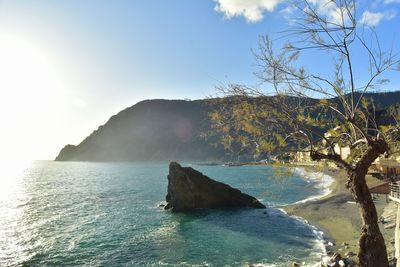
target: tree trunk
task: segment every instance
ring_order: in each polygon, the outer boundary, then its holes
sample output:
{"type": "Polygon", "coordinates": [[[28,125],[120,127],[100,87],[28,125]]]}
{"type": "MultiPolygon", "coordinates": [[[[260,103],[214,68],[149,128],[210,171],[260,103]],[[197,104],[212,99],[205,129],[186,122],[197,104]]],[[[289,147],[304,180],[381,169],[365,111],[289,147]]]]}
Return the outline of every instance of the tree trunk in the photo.
{"type": "Polygon", "coordinates": [[[361,235],[359,241],[359,250],[358,255],[361,267],[387,267],[389,266],[385,242],[378,225],[378,218],[376,209],[370,193],[369,192],[365,179],[365,174],[353,172],[350,177],[354,182],[350,189],[356,201],[357,201],[362,219],[363,225],[361,229],[361,235]]]}
{"type": "Polygon", "coordinates": [[[361,267],[387,267],[389,266],[385,242],[379,228],[377,211],[368,188],[365,178],[369,168],[374,160],[388,149],[387,143],[383,141],[378,140],[369,148],[353,170],[348,170],[348,177],[349,179],[347,185],[358,205],[363,224],[359,241],[359,250],[358,255],[361,267]]]}

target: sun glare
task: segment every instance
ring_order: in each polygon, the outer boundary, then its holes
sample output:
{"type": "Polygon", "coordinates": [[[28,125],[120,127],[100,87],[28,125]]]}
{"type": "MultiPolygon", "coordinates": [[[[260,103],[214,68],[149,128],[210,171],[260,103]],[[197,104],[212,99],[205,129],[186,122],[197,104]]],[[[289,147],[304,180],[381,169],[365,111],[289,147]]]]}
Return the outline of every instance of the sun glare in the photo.
{"type": "Polygon", "coordinates": [[[28,159],[35,154],[35,150],[38,150],[37,144],[41,137],[41,130],[48,119],[53,116],[52,112],[52,108],[58,102],[54,100],[60,98],[60,92],[59,79],[56,74],[50,60],[45,53],[35,46],[35,44],[17,35],[8,33],[0,32],[0,84],[1,100],[0,111],[2,122],[2,128],[0,134],[2,145],[2,152],[0,152],[0,159],[28,159]]]}
{"type": "Polygon", "coordinates": [[[20,186],[24,177],[24,171],[32,165],[32,161],[11,161],[7,160],[2,162],[2,176],[0,180],[0,202],[4,203],[6,201],[13,200],[19,194],[20,186]]]}

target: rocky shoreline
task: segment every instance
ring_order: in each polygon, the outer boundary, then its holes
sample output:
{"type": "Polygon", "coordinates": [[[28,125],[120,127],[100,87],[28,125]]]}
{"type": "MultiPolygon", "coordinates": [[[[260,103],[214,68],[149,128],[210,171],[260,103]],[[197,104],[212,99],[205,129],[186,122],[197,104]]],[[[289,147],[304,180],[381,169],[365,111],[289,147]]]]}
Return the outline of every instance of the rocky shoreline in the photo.
{"type": "MultiPolygon", "coordinates": [[[[326,167],[308,165],[306,166],[299,166],[287,165],[287,167],[300,168],[301,170],[299,174],[308,179],[313,175],[312,182],[320,182],[316,180],[315,175],[318,172],[326,181],[321,181],[322,195],[310,197],[309,199],[300,201],[289,205],[278,207],[289,215],[310,225],[321,235],[318,239],[323,240],[324,248],[326,254],[323,258],[324,262],[329,261],[340,265],[331,265],[334,266],[356,266],[357,261],[358,243],[359,236],[361,229],[361,220],[357,206],[349,192],[345,187],[346,173],[343,171],[326,167]]],[[[386,241],[389,258],[394,258],[394,251],[393,238],[397,207],[391,202],[387,203],[384,196],[375,197],[375,204],[380,218],[380,227],[386,241]]],[[[172,170],[177,169],[178,173],[186,169],[172,163],[172,170]]],[[[170,169],[170,175],[169,179],[178,175],[170,169]]],[[[171,208],[171,194],[167,198],[170,202],[166,209],[171,208]]],[[[367,181],[373,182],[373,177],[367,177],[367,181]]],[[[253,204],[253,197],[247,196],[251,198],[249,203],[253,204]]],[[[197,175],[203,176],[202,174],[196,172],[197,175]]],[[[296,263],[292,266],[301,266],[296,263]]],[[[195,171],[188,167],[189,171],[195,171]]],[[[179,206],[176,211],[180,210],[179,206]]]]}
{"type": "MultiPolygon", "coordinates": [[[[362,223],[360,218],[358,209],[347,189],[345,187],[346,174],[342,171],[325,167],[309,166],[306,167],[300,166],[308,172],[320,172],[332,177],[334,181],[331,185],[331,192],[321,198],[303,203],[297,203],[282,207],[289,215],[301,217],[324,232],[325,246],[328,257],[340,260],[345,256],[357,262],[358,241],[362,223]]],[[[393,222],[393,205],[387,204],[385,196],[380,196],[375,199],[375,204],[379,215],[383,218],[380,224],[381,231],[386,241],[389,257],[394,257],[394,250],[392,240],[394,235],[393,222]]],[[[369,177],[367,180],[373,178],[369,177]]]]}

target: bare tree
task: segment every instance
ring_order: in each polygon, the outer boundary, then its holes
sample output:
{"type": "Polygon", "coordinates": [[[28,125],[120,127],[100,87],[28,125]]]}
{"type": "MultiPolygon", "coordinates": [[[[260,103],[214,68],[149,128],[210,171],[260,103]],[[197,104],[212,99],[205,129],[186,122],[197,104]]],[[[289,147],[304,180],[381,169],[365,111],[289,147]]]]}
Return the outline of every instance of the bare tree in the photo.
{"type": "Polygon", "coordinates": [[[386,83],[383,74],[391,70],[398,70],[400,63],[392,51],[383,49],[374,30],[364,25],[359,25],[356,14],[356,0],[345,0],[309,1],[305,0],[296,2],[296,14],[300,16],[292,21],[290,30],[281,33],[280,38],[273,41],[268,36],[260,37],[260,48],[256,55],[260,69],[256,74],[261,81],[270,85],[271,91],[234,84],[218,88],[226,95],[233,96],[229,98],[230,106],[211,114],[214,128],[220,131],[224,140],[230,144],[234,142],[259,150],[269,150],[282,149],[307,151],[313,161],[329,161],[344,169],[347,174],[347,186],[358,205],[363,224],[359,241],[358,258],[361,266],[375,267],[388,266],[386,247],[383,237],[379,229],[377,212],[366,183],[365,177],[371,164],[381,155],[390,152],[390,144],[396,139],[400,128],[396,125],[382,129],[375,121],[373,104],[367,97],[368,92],[375,90],[386,83]],[[319,68],[320,62],[332,62],[332,70],[311,70],[312,66],[302,67],[301,57],[311,53],[319,59],[312,62],[319,68]],[[351,146],[352,156],[345,160],[335,149],[336,144],[351,146]],[[354,62],[355,55],[363,54],[364,62],[354,62]],[[277,50],[272,46],[276,43],[283,43],[282,48],[277,50]],[[323,133],[328,129],[335,129],[329,136],[323,133]]]}

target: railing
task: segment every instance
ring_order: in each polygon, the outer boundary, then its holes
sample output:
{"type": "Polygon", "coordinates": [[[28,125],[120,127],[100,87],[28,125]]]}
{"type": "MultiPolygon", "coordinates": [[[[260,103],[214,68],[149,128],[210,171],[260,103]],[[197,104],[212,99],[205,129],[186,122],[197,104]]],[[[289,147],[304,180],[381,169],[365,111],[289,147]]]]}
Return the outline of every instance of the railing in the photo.
{"type": "Polygon", "coordinates": [[[400,201],[400,182],[398,181],[396,182],[391,182],[390,185],[390,195],[391,197],[396,199],[399,203],[400,201]]]}

